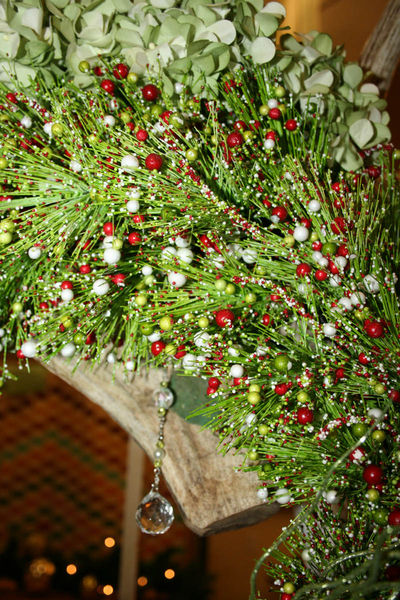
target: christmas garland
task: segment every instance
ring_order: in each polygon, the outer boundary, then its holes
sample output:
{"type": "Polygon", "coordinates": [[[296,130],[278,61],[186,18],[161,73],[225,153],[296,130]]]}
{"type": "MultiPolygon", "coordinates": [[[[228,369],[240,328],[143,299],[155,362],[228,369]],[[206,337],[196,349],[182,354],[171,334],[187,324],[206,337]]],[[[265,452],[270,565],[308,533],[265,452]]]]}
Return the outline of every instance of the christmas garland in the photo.
{"type": "MultiPolygon", "coordinates": [[[[396,272],[399,266],[399,196],[394,167],[400,155],[390,146],[384,102],[356,64],[346,64],[341,49],[333,50],[328,36],[314,32],[300,42],[288,35],[273,53],[267,50],[284,13],[277,3],[227,3],[225,12],[244,5],[256,27],[250,43],[240,31],[240,51],[229,48],[241,66],[226,64],[211,83],[206,69],[190,59],[182,73],[156,61],[141,77],[118,58],[81,60],[89,90],[63,80],[52,86],[43,74],[27,89],[4,87],[0,98],[2,217],[0,232],[2,275],[1,313],[3,354],[16,351],[21,360],[37,356],[46,361],[57,354],[79,361],[122,363],[128,372],[146,365],[173,366],[178,372],[208,380],[208,401],[201,411],[209,417],[209,427],[219,434],[221,451],[243,451],[243,469],[258,471],[260,500],[306,504],[306,508],[259,561],[253,577],[251,598],[255,598],[255,575],[264,560],[282,600],[293,598],[394,598],[400,589],[398,535],[400,521],[399,476],[399,309],[396,272]],[[267,35],[258,35],[271,19],[277,27],[267,35]]],[[[154,3],[159,20],[153,15],[151,41],[168,18],[197,17],[194,3],[154,3]]],[[[218,6],[196,3],[215,15],[214,31],[227,36],[229,18],[218,6]]],[[[150,15],[149,3],[134,4],[139,15],[150,15]]],[[[10,377],[5,358],[2,377],[10,377]]],[[[194,50],[186,39],[187,55],[194,50]]]]}

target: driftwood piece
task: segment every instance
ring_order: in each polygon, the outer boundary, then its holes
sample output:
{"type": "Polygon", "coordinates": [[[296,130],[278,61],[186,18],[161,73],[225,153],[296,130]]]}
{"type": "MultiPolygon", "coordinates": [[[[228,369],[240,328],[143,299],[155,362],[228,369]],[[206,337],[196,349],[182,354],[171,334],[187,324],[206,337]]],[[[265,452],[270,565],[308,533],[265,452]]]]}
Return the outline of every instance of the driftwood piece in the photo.
{"type": "MultiPolygon", "coordinates": [[[[247,473],[234,471],[241,461],[241,456],[232,454],[224,457],[216,452],[217,438],[209,431],[202,431],[199,426],[188,423],[172,411],[169,411],[165,428],[166,457],[163,466],[163,475],[188,527],[201,536],[253,524],[268,517],[278,510],[278,505],[264,505],[257,497],[258,478],[255,473],[247,473]]],[[[91,369],[81,365],[73,372],[70,364],[59,357],[44,366],[100,406],[133,437],[148,455],[153,455],[158,429],[158,419],[152,396],[161,379],[161,372],[153,369],[148,376],[138,375],[130,382],[117,369],[114,381],[111,369],[102,364],[91,369]]]]}
{"type": "Polygon", "coordinates": [[[392,78],[400,57],[400,0],[391,0],[386,7],[380,20],[364,46],[360,59],[360,63],[363,68],[372,72],[377,79],[377,83],[381,90],[386,91],[389,89],[392,78]]]}

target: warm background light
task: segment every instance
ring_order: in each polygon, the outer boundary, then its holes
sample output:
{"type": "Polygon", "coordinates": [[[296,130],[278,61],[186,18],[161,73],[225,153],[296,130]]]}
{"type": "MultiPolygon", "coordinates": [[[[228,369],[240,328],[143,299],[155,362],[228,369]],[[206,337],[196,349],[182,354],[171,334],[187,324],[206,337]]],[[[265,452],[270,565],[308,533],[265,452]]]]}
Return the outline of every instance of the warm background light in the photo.
{"type": "Polygon", "coordinates": [[[168,579],[173,579],[175,576],[175,571],[172,569],[167,569],[164,573],[165,578],[168,579]]]}
{"type": "Polygon", "coordinates": [[[145,576],[141,576],[137,579],[137,583],[139,587],[143,587],[147,585],[148,581],[148,580],[145,576]]]}
{"type": "Polygon", "coordinates": [[[114,538],[110,537],[106,537],[104,541],[104,545],[108,548],[110,548],[114,547],[116,543],[114,538]]]}
{"type": "Polygon", "coordinates": [[[113,586],[109,585],[105,585],[102,590],[104,595],[108,596],[112,595],[114,591],[113,586]]]}
{"type": "Polygon", "coordinates": [[[66,571],[69,575],[73,575],[77,573],[77,568],[75,564],[70,564],[66,566],[66,571]]]}

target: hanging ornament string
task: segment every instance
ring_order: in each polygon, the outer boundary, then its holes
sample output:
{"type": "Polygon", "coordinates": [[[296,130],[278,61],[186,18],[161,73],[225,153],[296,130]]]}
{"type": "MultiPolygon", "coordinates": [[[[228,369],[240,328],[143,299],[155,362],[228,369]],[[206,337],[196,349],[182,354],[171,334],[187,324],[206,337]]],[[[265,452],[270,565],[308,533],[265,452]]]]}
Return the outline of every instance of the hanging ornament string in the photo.
{"type": "Polygon", "coordinates": [[[163,374],[163,378],[160,384],[160,388],[155,391],[153,395],[159,418],[159,425],[158,434],[154,456],[154,479],[149,492],[142,500],[137,509],[136,514],[136,521],[142,532],[151,535],[157,535],[165,533],[171,526],[174,520],[174,515],[173,508],[169,501],[162,496],[159,492],[159,486],[162,462],[165,456],[164,429],[168,410],[172,405],[174,401],[174,396],[172,391],[168,385],[171,379],[172,373],[172,367],[169,367],[163,374]]]}

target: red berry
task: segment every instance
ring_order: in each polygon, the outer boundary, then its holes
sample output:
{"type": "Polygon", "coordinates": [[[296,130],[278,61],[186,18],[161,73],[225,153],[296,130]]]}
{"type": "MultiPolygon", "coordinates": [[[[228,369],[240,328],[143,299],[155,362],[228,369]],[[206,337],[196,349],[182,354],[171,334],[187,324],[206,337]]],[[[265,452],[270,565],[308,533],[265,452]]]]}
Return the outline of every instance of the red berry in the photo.
{"type": "Polygon", "coordinates": [[[221,383],[219,379],[216,377],[210,377],[208,380],[208,385],[213,388],[218,389],[221,383]]]}
{"type": "Polygon", "coordinates": [[[303,424],[311,423],[313,420],[313,411],[305,407],[297,409],[297,419],[298,423],[303,424]]]}
{"type": "Polygon", "coordinates": [[[357,447],[356,449],[350,452],[349,457],[352,462],[359,462],[364,459],[365,455],[365,451],[363,447],[357,447]]]}
{"type": "Polygon", "coordinates": [[[6,94],[6,99],[11,103],[16,104],[18,103],[16,95],[13,93],[10,92],[6,94]]]}
{"type": "Polygon", "coordinates": [[[302,225],[309,229],[312,225],[312,220],[304,217],[302,217],[300,221],[301,225],[302,225]]]}
{"type": "Polygon", "coordinates": [[[46,302],[44,301],[39,304],[39,306],[40,310],[47,311],[49,308],[49,304],[46,302]]]}
{"type": "Polygon", "coordinates": [[[151,348],[151,353],[155,356],[159,355],[164,349],[166,345],[163,341],[159,340],[152,343],[151,348]]]}
{"type": "Polygon", "coordinates": [[[281,600],[291,600],[293,596],[292,594],[284,593],[282,593],[281,598],[281,600]]]}
{"type": "Polygon", "coordinates": [[[296,120],[292,119],[289,119],[285,124],[285,128],[289,131],[295,131],[297,128],[297,124],[296,120]]]}
{"type": "Polygon", "coordinates": [[[336,254],[338,256],[348,257],[349,256],[349,252],[347,247],[345,244],[341,244],[338,248],[336,254]]]}
{"type": "Polygon", "coordinates": [[[389,525],[394,526],[400,526],[400,510],[395,510],[391,512],[388,517],[388,521],[389,525]]]}
{"type": "Polygon", "coordinates": [[[126,64],[120,63],[119,64],[118,63],[113,71],[114,76],[118,79],[125,79],[129,73],[129,69],[126,64]]]}
{"type": "Polygon", "coordinates": [[[133,131],[135,127],[134,123],[131,121],[127,123],[126,122],[126,127],[131,131],[133,131]]]}
{"type": "Polygon", "coordinates": [[[320,240],[316,240],[316,241],[312,243],[312,249],[315,251],[321,251],[323,245],[321,241],[320,240]]]}
{"type": "Polygon", "coordinates": [[[141,241],[141,235],[137,232],[131,232],[128,237],[128,240],[129,244],[134,245],[139,244],[141,241]]]}
{"type": "Polygon", "coordinates": [[[124,285],[125,280],[126,276],[125,275],[121,273],[117,273],[111,277],[111,279],[115,285],[121,286],[124,285]]]}
{"type": "Polygon", "coordinates": [[[270,315],[266,314],[264,314],[262,318],[262,321],[265,326],[268,326],[270,324],[271,320],[270,315]]]}
{"type": "Polygon", "coordinates": [[[277,206],[279,207],[275,207],[272,211],[272,215],[278,218],[279,221],[282,221],[286,219],[288,213],[287,212],[286,208],[285,208],[281,206],[277,206]]]}
{"type": "Polygon", "coordinates": [[[400,391],[392,389],[392,390],[389,391],[389,398],[394,402],[400,402],[400,391]]]}
{"type": "Polygon", "coordinates": [[[364,468],[363,475],[364,480],[369,484],[372,485],[376,484],[381,483],[383,475],[382,469],[379,466],[375,465],[368,465],[368,466],[364,468]]]}
{"type": "Polygon", "coordinates": [[[271,130],[267,132],[265,136],[265,139],[272,139],[274,142],[276,139],[276,132],[272,130],[271,130]]]}
{"type": "Polygon", "coordinates": [[[282,384],[277,384],[275,387],[275,392],[276,394],[281,396],[285,394],[288,390],[288,387],[286,383],[280,383],[282,384]]]}
{"type": "Polygon", "coordinates": [[[278,120],[281,116],[282,113],[281,112],[279,108],[271,108],[268,113],[268,115],[271,119],[276,120],[278,120]]]}
{"type": "Polygon", "coordinates": [[[143,129],[139,129],[136,133],[136,137],[138,141],[146,141],[148,137],[148,135],[147,131],[143,129]]]}
{"type": "Polygon", "coordinates": [[[162,166],[163,162],[163,160],[161,156],[157,154],[153,153],[151,153],[146,157],[145,162],[146,167],[150,170],[160,170],[162,166]]]}
{"type": "Polygon", "coordinates": [[[66,280],[61,283],[61,288],[62,290],[69,289],[73,289],[73,285],[71,281],[67,280],[66,280]]]}
{"type": "Polygon", "coordinates": [[[368,174],[372,179],[376,179],[380,177],[381,171],[380,167],[374,166],[370,166],[367,170],[368,174]]]}
{"type": "Polygon", "coordinates": [[[25,357],[25,356],[22,351],[22,350],[18,349],[20,350],[17,350],[16,355],[18,359],[24,359],[25,357]]]}
{"type": "Polygon", "coordinates": [[[339,182],[335,182],[331,185],[331,189],[336,192],[339,193],[341,189],[340,183],[339,182]]]}
{"type": "Polygon", "coordinates": [[[367,320],[364,324],[364,328],[368,336],[372,338],[378,338],[383,337],[384,333],[384,331],[383,327],[379,322],[375,321],[371,321],[367,320]]]}
{"type": "Polygon", "coordinates": [[[187,351],[186,353],[185,347],[181,345],[182,346],[178,346],[178,350],[175,355],[174,355],[176,359],[179,359],[186,355],[187,351]]]}
{"type": "Polygon", "coordinates": [[[103,226],[103,231],[106,236],[112,236],[114,232],[114,226],[112,222],[105,222],[103,226]]]}
{"type": "Polygon", "coordinates": [[[214,247],[213,246],[213,242],[204,234],[200,236],[199,235],[199,240],[201,243],[203,245],[208,248],[214,247]]]}
{"type": "Polygon", "coordinates": [[[273,302],[280,302],[281,300],[281,296],[278,294],[271,294],[270,296],[270,300],[273,302]]]}
{"type": "Polygon", "coordinates": [[[133,219],[134,223],[138,224],[144,222],[145,220],[145,216],[143,215],[135,214],[133,217],[133,219]]]}
{"type": "Polygon", "coordinates": [[[344,379],[345,377],[345,372],[344,368],[338,368],[335,373],[335,376],[336,380],[344,379]]]}
{"type": "Polygon", "coordinates": [[[172,111],[168,110],[166,111],[164,111],[160,116],[161,119],[168,125],[169,125],[169,120],[171,115],[173,114],[172,111]]]}
{"type": "Polygon", "coordinates": [[[234,314],[231,310],[227,309],[223,309],[221,310],[220,310],[216,313],[215,318],[217,325],[222,328],[227,326],[231,326],[235,319],[235,315],[234,314]]]}
{"type": "Polygon", "coordinates": [[[329,262],[328,267],[330,272],[335,275],[335,274],[339,274],[339,269],[335,263],[331,260],[329,260],[329,262]]]}
{"type": "Polygon", "coordinates": [[[237,130],[241,130],[246,129],[246,124],[243,120],[239,120],[234,123],[234,128],[237,130]]]}
{"type": "Polygon", "coordinates": [[[243,144],[244,140],[243,136],[238,132],[232,132],[234,133],[230,133],[227,137],[227,145],[231,148],[239,146],[243,144]]]}
{"type": "Polygon", "coordinates": [[[96,336],[93,331],[87,335],[85,342],[86,345],[92,345],[96,340],[96,336]]]}
{"type": "Polygon", "coordinates": [[[336,217],[332,223],[331,222],[331,227],[332,231],[336,234],[339,234],[340,232],[344,232],[347,230],[348,226],[344,218],[340,217],[336,217]]]}
{"type": "Polygon", "coordinates": [[[155,101],[158,97],[160,93],[160,91],[155,85],[151,84],[148,84],[142,88],[142,95],[144,100],[149,101],[155,101]]]}
{"type": "Polygon", "coordinates": [[[320,269],[318,269],[315,273],[314,275],[317,280],[320,281],[324,281],[327,279],[328,275],[326,272],[320,269]]]}
{"type": "Polygon", "coordinates": [[[103,90],[108,93],[112,95],[114,94],[115,87],[114,83],[110,80],[108,79],[104,79],[101,83],[100,85],[103,90]]]}
{"type": "Polygon", "coordinates": [[[368,358],[365,354],[365,353],[362,352],[358,355],[358,359],[361,364],[366,365],[369,363],[369,359],[368,358]]]}
{"type": "Polygon", "coordinates": [[[82,265],[79,268],[80,273],[85,274],[87,274],[91,272],[91,268],[90,265],[86,264],[82,265]]]}
{"type": "Polygon", "coordinates": [[[96,76],[102,76],[103,74],[100,66],[95,66],[97,67],[94,67],[93,71],[96,76]]]}
{"type": "Polygon", "coordinates": [[[297,266],[296,271],[297,276],[301,277],[305,277],[311,273],[311,266],[306,263],[301,263],[297,266]]]}

